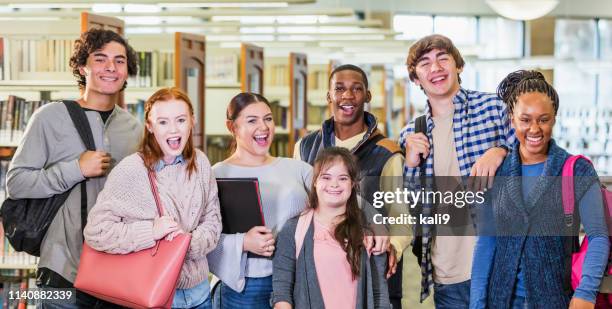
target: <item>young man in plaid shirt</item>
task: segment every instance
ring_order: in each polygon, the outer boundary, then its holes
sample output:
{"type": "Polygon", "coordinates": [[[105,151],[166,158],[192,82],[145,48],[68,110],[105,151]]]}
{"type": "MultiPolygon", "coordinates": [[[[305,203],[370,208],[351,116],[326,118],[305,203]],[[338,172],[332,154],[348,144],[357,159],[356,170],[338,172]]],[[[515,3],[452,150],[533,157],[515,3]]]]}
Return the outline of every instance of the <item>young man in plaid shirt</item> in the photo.
{"type": "MultiPolygon", "coordinates": [[[[449,38],[439,35],[430,35],[419,40],[410,48],[407,60],[407,66],[410,79],[424,91],[428,99],[426,109],[426,134],[416,133],[414,121],[408,124],[401,132],[399,143],[406,153],[404,176],[409,177],[419,176],[420,170],[419,165],[422,158],[426,158],[425,167],[425,176],[494,176],[497,169],[502,162],[510,146],[514,141],[514,134],[510,126],[505,104],[494,94],[462,89],[460,75],[464,66],[464,60],[449,38]]],[[[422,236],[421,254],[421,302],[430,295],[430,285],[434,285],[434,302],[437,308],[468,308],[472,258],[475,242],[475,236],[447,236],[438,230],[437,236],[433,225],[422,225],[422,233],[414,237],[422,236]]],[[[421,210],[424,217],[434,215],[431,204],[423,204],[421,210]]]]}

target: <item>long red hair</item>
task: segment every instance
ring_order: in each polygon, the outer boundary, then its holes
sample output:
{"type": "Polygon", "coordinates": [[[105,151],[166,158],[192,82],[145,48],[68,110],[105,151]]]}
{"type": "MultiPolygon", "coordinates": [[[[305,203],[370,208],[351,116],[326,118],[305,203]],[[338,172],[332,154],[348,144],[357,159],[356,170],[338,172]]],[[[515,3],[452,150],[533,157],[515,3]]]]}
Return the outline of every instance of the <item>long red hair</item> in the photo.
{"type": "MultiPolygon", "coordinates": [[[[190,112],[192,128],[193,130],[194,120],[194,112],[192,104],[187,94],[177,87],[161,88],[148,98],[144,106],[144,116],[145,122],[149,123],[149,114],[154,104],[161,101],[178,100],[186,103],[190,112]]],[[[145,127],[143,137],[139,147],[139,151],[143,156],[145,166],[150,170],[153,170],[155,166],[163,157],[163,153],[154,135],[145,127]]],[[[195,148],[193,145],[193,139],[191,131],[182,154],[183,158],[186,163],[189,176],[196,171],[196,155],[195,148]]]]}

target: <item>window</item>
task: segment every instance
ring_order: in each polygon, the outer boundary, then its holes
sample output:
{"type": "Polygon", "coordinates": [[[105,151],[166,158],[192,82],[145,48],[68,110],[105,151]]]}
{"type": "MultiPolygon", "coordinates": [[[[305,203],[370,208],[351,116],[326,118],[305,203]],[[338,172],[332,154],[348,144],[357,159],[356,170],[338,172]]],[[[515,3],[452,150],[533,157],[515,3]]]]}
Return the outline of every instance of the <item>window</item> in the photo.
{"type": "Polygon", "coordinates": [[[598,24],[600,36],[600,51],[601,59],[612,60],[612,20],[599,20],[598,24]]]}
{"type": "Polygon", "coordinates": [[[417,40],[423,37],[432,33],[433,29],[433,17],[426,15],[395,15],[393,21],[393,26],[394,30],[398,32],[402,32],[402,34],[396,37],[397,39],[408,40],[417,40]]]}
{"type": "Polygon", "coordinates": [[[499,17],[483,17],[479,19],[479,49],[478,54],[479,58],[491,59],[494,58],[519,58],[523,57],[523,30],[524,26],[523,22],[511,20],[499,17]]]}
{"type": "Polygon", "coordinates": [[[559,95],[560,103],[560,107],[567,106],[592,106],[595,102],[595,74],[586,71],[580,68],[579,64],[573,63],[561,63],[554,66],[554,86],[559,95]]]}
{"type": "Polygon", "coordinates": [[[555,57],[565,59],[576,59],[581,60],[596,59],[596,25],[595,20],[567,19],[557,19],[555,27],[555,57]]]}
{"type": "Polygon", "coordinates": [[[469,45],[477,44],[477,25],[475,17],[458,17],[436,16],[434,19],[434,33],[442,34],[450,38],[456,46],[469,45]]]}

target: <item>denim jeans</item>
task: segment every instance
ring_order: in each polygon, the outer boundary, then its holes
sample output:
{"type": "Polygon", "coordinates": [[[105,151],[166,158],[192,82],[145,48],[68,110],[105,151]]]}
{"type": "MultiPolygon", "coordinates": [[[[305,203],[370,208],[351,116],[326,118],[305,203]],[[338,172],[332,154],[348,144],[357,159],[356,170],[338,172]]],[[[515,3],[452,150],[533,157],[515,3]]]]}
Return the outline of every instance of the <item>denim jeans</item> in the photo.
{"type": "Polygon", "coordinates": [[[387,282],[388,283],[388,287],[390,302],[393,309],[402,309],[401,303],[402,295],[402,280],[403,266],[402,268],[403,261],[401,258],[397,263],[396,273],[389,278],[387,282]]]}
{"type": "Polygon", "coordinates": [[[514,295],[511,301],[511,309],[526,309],[528,308],[528,304],[525,297],[514,295]]]}
{"type": "Polygon", "coordinates": [[[242,292],[236,292],[222,282],[215,292],[213,303],[214,308],[227,309],[243,309],[247,308],[252,309],[271,309],[272,276],[267,277],[259,278],[246,278],[245,286],[242,292]]]}
{"type": "Polygon", "coordinates": [[[202,303],[194,307],[190,308],[191,309],[212,309],[212,305],[211,296],[208,296],[205,301],[202,303]]]}
{"type": "Polygon", "coordinates": [[[454,284],[442,284],[434,283],[434,302],[436,309],[456,309],[469,308],[470,294],[470,280],[454,284]]]}

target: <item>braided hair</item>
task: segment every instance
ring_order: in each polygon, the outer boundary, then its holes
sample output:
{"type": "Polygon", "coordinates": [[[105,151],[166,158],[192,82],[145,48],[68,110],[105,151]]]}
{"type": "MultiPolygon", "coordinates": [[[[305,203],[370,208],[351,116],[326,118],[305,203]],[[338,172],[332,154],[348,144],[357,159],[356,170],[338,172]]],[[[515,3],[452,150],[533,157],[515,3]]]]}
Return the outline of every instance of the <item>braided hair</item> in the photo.
{"type": "Polygon", "coordinates": [[[532,92],[538,92],[546,95],[552,102],[554,111],[556,116],[559,106],[559,99],[556,90],[545,79],[541,72],[530,70],[520,70],[508,74],[502,81],[497,88],[497,95],[507,104],[510,115],[512,114],[518,98],[521,94],[532,92]]]}

